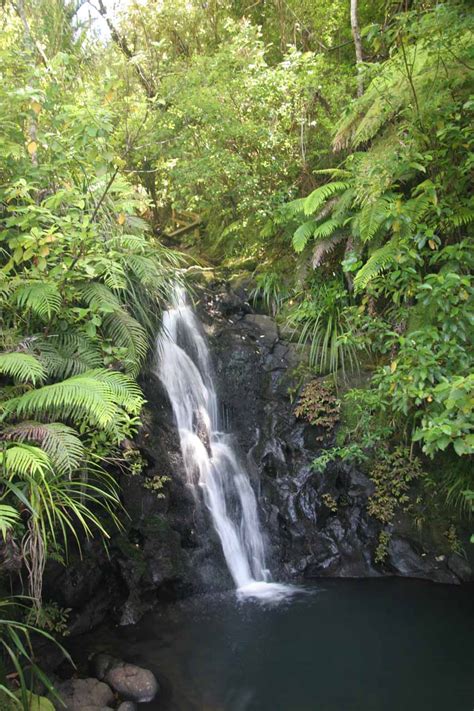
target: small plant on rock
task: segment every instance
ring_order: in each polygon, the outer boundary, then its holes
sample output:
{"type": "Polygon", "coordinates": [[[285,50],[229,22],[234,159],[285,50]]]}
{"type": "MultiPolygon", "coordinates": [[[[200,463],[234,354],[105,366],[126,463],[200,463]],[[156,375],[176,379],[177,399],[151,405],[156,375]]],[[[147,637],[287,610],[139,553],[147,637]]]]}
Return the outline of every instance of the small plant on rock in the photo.
{"type": "Polygon", "coordinates": [[[296,417],[305,420],[314,426],[321,428],[323,432],[316,438],[322,442],[324,436],[332,432],[339,421],[340,415],[340,402],[336,396],[334,387],[328,383],[317,380],[313,380],[302,389],[297,406],[294,411],[296,417]]]}

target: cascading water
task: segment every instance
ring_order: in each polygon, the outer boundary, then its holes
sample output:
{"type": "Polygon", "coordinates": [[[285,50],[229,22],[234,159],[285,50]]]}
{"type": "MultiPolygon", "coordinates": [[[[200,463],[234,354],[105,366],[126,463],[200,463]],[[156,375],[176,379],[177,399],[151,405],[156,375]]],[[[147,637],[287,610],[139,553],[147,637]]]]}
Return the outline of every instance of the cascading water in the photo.
{"type": "Polygon", "coordinates": [[[229,436],[219,429],[218,404],[213,381],[209,351],[198,320],[187,302],[184,290],[176,286],[170,309],[164,312],[162,328],[157,341],[157,373],[169,396],[178,430],[181,448],[188,484],[193,488],[196,498],[200,501],[200,489],[220,540],[227,565],[239,593],[243,595],[274,598],[284,596],[291,591],[292,587],[268,582],[269,573],[265,565],[265,551],[258,515],[256,498],[247,473],[238,461],[229,436]]]}

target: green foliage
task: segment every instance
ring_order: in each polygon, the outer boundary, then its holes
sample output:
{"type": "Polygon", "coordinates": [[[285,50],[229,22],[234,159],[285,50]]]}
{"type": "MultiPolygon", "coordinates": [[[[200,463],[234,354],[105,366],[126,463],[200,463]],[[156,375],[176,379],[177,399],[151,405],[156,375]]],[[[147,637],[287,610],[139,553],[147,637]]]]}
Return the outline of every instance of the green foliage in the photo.
{"type": "Polygon", "coordinates": [[[297,335],[299,344],[304,348],[308,347],[308,359],[310,367],[323,374],[330,373],[334,376],[340,369],[343,375],[357,368],[358,352],[364,348],[364,344],[352,327],[352,315],[347,294],[338,282],[333,281],[314,288],[310,300],[304,293],[286,312],[286,327],[293,335],[297,335]]]}
{"type": "Polygon", "coordinates": [[[381,448],[377,453],[376,459],[369,471],[369,475],[375,486],[375,490],[368,500],[368,513],[384,524],[392,523],[397,511],[406,509],[409,502],[408,491],[413,480],[421,477],[423,473],[419,460],[410,456],[409,450],[398,445],[393,451],[381,448]]]}

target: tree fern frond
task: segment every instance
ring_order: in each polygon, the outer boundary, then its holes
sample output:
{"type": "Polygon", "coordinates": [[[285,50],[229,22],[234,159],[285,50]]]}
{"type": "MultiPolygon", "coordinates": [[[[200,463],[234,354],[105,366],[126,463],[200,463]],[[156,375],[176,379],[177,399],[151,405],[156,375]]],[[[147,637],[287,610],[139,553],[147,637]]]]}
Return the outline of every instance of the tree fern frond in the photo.
{"type": "Polygon", "coordinates": [[[304,206],[305,198],[299,198],[285,204],[282,209],[285,215],[289,218],[296,217],[302,214],[304,210],[304,206]]]}
{"type": "Polygon", "coordinates": [[[474,221],[474,208],[469,206],[461,206],[456,209],[456,214],[449,218],[449,222],[455,227],[462,227],[467,225],[474,221]]]}
{"type": "Polygon", "coordinates": [[[314,270],[319,267],[327,254],[333,251],[336,245],[338,244],[346,238],[345,235],[338,234],[340,235],[333,235],[331,238],[319,241],[315,246],[312,258],[312,264],[314,270]]]}
{"type": "Polygon", "coordinates": [[[295,232],[292,239],[292,243],[293,247],[296,252],[302,252],[313,233],[316,226],[316,221],[313,219],[307,221],[298,227],[295,232]]]}
{"type": "Polygon", "coordinates": [[[42,364],[50,377],[56,379],[64,379],[80,373],[99,368],[103,365],[103,357],[98,343],[90,338],[84,333],[78,332],[72,332],[59,335],[52,335],[47,337],[41,336],[34,337],[28,344],[28,349],[35,354],[42,364]]]}
{"type": "Polygon", "coordinates": [[[103,321],[103,329],[105,333],[113,342],[117,346],[122,347],[127,349],[127,357],[124,361],[125,368],[128,373],[134,376],[138,375],[140,366],[144,359],[148,350],[149,343],[147,333],[141,324],[123,309],[118,309],[113,313],[106,316],[103,321]]]}
{"type": "Polygon", "coordinates": [[[59,311],[61,304],[61,297],[57,287],[54,283],[44,282],[28,282],[17,287],[14,292],[11,298],[20,308],[24,308],[38,316],[41,320],[46,321],[59,311]]]}
{"type": "Polygon", "coordinates": [[[394,197],[392,194],[380,196],[375,202],[365,205],[360,212],[358,216],[357,221],[360,237],[363,242],[367,242],[373,239],[388,217],[392,209],[394,197]]]}
{"type": "Polygon", "coordinates": [[[60,474],[66,474],[70,475],[84,463],[85,457],[85,448],[76,431],[72,428],[62,423],[45,423],[25,421],[8,427],[3,431],[1,437],[6,440],[14,440],[19,442],[30,441],[37,442],[49,456],[54,467],[60,474]]]}
{"type": "Polygon", "coordinates": [[[342,224],[340,219],[330,218],[316,227],[313,233],[314,239],[324,239],[328,237],[336,231],[342,224]]]}
{"type": "Polygon", "coordinates": [[[127,269],[132,272],[141,283],[145,285],[151,285],[156,284],[156,281],[161,279],[161,275],[160,270],[155,260],[149,256],[138,254],[129,254],[127,258],[127,269]]]}
{"type": "Polygon", "coordinates": [[[45,370],[41,362],[34,356],[28,353],[10,352],[5,353],[0,353],[0,373],[10,376],[15,380],[35,384],[44,380],[46,376],[45,370]]]}
{"type": "Polygon", "coordinates": [[[13,507],[9,505],[5,504],[0,504],[0,532],[3,538],[6,539],[9,530],[11,530],[16,524],[20,522],[20,516],[18,511],[13,507]]]}
{"type": "Polygon", "coordinates": [[[366,263],[357,273],[354,279],[354,287],[357,292],[366,288],[368,284],[382,272],[388,268],[395,260],[399,251],[398,242],[393,239],[386,244],[375,251],[371,256],[366,263]]]}
{"type": "Polygon", "coordinates": [[[15,476],[23,477],[31,475],[45,475],[48,471],[52,471],[52,465],[49,456],[40,447],[22,443],[20,444],[15,444],[5,447],[0,453],[0,466],[3,470],[5,476],[8,480],[15,476]]]}
{"type": "Polygon", "coordinates": [[[319,211],[325,202],[335,194],[345,191],[350,185],[348,182],[336,181],[335,182],[331,182],[317,188],[304,199],[304,204],[303,208],[306,215],[310,215],[319,211]]]}
{"type": "Polygon", "coordinates": [[[132,414],[138,414],[144,401],[138,385],[123,374],[115,371],[97,370],[75,376],[61,382],[44,386],[38,389],[29,391],[2,404],[4,416],[27,417],[58,417],[62,419],[70,419],[79,423],[83,421],[108,429],[122,409],[132,414]]]}

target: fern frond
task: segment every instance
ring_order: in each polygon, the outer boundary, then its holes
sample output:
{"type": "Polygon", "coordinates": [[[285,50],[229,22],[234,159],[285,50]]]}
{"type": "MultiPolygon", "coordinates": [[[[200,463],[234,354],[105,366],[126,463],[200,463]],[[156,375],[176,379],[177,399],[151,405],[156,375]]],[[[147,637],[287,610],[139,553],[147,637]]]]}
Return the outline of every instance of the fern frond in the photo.
{"type": "Polygon", "coordinates": [[[18,381],[24,382],[28,382],[35,384],[44,380],[46,375],[43,365],[35,356],[27,353],[11,352],[0,353],[0,373],[7,375],[18,381]]]}
{"type": "Polygon", "coordinates": [[[138,385],[123,374],[115,371],[97,370],[75,376],[61,382],[44,386],[38,389],[29,391],[1,404],[5,416],[26,417],[57,417],[61,419],[70,419],[79,423],[84,421],[108,429],[112,424],[114,419],[123,410],[133,414],[138,414],[144,401],[138,385]]]}
{"type": "Polygon", "coordinates": [[[75,430],[62,423],[45,423],[25,421],[6,428],[1,435],[2,439],[22,442],[26,441],[38,443],[44,451],[48,454],[57,473],[70,475],[84,463],[85,457],[85,450],[84,446],[75,430]]]}
{"type": "Polygon", "coordinates": [[[474,221],[474,208],[467,206],[462,206],[457,209],[456,214],[449,218],[449,222],[455,227],[462,227],[467,225],[474,221]]]}
{"type": "Polygon", "coordinates": [[[52,467],[50,459],[46,453],[41,448],[27,444],[22,443],[9,446],[0,452],[0,466],[4,472],[5,478],[10,480],[15,476],[23,477],[31,475],[45,475],[48,471],[52,471],[52,467]]]}
{"type": "Polygon", "coordinates": [[[304,199],[304,204],[303,208],[306,215],[310,215],[318,212],[326,201],[333,196],[344,191],[350,187],[350,183],[339,181],[331,182],[317,188],[304,199]]]}
{"type": "Polygon", "coordinates": [[[11,530],[16,524],[20,522],[20,517],[19,513],[16,509],[9,505],[5,504],[0,504],[0,532],[3,538],[6,539],[9,530],[11,530]]]}
{"type": "Polygon", "coordinates": [[[334,235],[330,238],[321,241],[315,246],[312,259],[312,264],[314,270],[319,267],[327,254],[333,251],[336,245],[338,244],[346,238],[345,235],[338,234],[340,235],[334,235]]]}
{"type": "Polygon", "coordinates": [[[304,210],[304,206],[305,198],[299,198],[285,204],[282,208],[283,213],[284,212],[285,216],[289,218],[296,217],[302,214],[304,210]]]}
{"type": "Polygon", "coordinates": [[[354,287],[356,291],[364,290],[369,283],[389,267],[395,260],[399,252],[398,242],[393,239],[386,244],[375,251],[370,257],[366,263],[357,273],[354,279],[354,287]]]}
{"type": "Polygon", "coordinates": [[[54,379],[64,379],[80,373],[99,368],[103,365],[103,359],[99,344],[84,333],[78,332],[71,332],[59,335],[41,336],[34,337],[28,344],[28,350],[36,355],[43,365],[49,376],[54,379]]]}
{"type": "Polygon", "coordinates": [[[14,292],[11,298],[18,307],[23,308],[37,315],[41,320],[46,321],[59,311],[61,304],[61,297],[57,287],[54,283],[42,282],[28,282],[17,287],[14,292]]]}
{"type": "Polygon", "coordinates": [[[372,240],[387,219],[391,212],[393,205],[394,196],[391,194],[387,194],[381,196],[375,201],[364,206],[358,216],[357,221],[360,237],[363,242],[367,242],[372,240]]]}
{"type": "Polygon", "coordinates": [[[298,227],[295,232],[292,239],[292,243],[293,247],[296,252],[302,252],[313,233],[316,226],[316,221],[312,219],[307,221],[298,227]]]}
{"type": "Polygon", "coordinates": [[[314,239],[324,239],[328,237],[334,233],[342,224],[340,219],[330,218],[316,227],[313,233],[314,239]]]}

